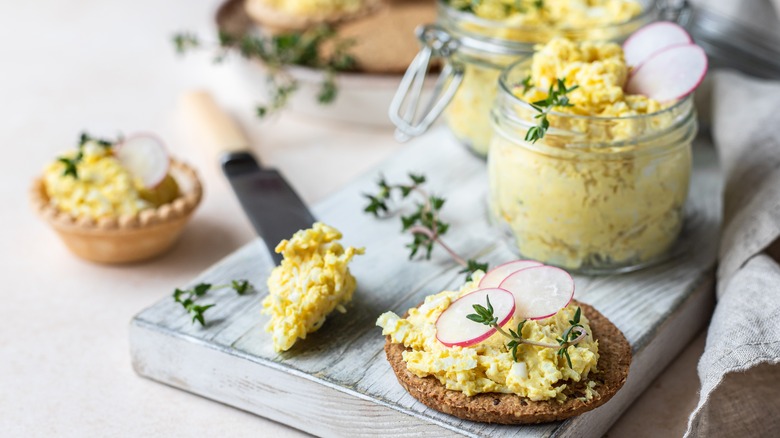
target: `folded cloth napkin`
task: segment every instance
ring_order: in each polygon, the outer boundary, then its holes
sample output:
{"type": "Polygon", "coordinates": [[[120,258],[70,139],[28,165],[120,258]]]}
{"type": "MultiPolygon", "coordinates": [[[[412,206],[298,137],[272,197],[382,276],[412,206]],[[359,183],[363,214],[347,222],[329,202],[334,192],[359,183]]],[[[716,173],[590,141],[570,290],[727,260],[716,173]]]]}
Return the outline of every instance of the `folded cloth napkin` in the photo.
{"type": "Polygon", "coordinates": [[[711,71],[710,120],[713,139],[718,152],[725,179],[723,223],[719,254],[720,261],[717,274],[717,305],[708,330],[706,346],[698,366],[701,383],[700,401],[689,419],[686,436],[726,437],[745,436],[780,436],[780,267],[778,263],[780,228],[780,82],[753,79],[731,71],[711,71]]]}

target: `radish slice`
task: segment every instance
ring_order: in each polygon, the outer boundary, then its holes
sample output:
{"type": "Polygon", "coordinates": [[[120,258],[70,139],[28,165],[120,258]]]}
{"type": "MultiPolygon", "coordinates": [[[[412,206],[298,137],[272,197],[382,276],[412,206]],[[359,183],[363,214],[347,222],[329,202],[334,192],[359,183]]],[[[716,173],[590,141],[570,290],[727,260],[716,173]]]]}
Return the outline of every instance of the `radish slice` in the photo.
{"type": "Polygon", "coordinates": [[[495,328],[469,320],[466,315],[477,313],[472,306],[478,304],[487,308],[487,297],[494,309],[493,314],[498,320],[499,327],[507,323],[515,313],[515,299],[511,292],[496,288],[487,289],[481,289],[463,296],[451,303],[449,307],[440,315],[436,322],[437,338],[441,343],[448,347],[457,346],[465,347],[474,345],[488,338],[496,332],[495,328]]]}
{"type": "Polygon", "coordinates": [[[511,292],[515,299],[515,317],[535,320],[547,318],[554,315],[562,308],[569,304],[573,297],[575,288],[573,279],[567,272],[560,268],[549,266],[538,266],[524,269],[516,272],[507,277],[501,284],[500,288],[511,292]]]}
{"type": "Polygon", "coordinates": [[[542,266],[543,264],[539,262],[530,260],[517,260],[502,264],[491,270],[482,278],[479,284],[479,288],[495,288],[499,287],[503,280],[511,274],[520,270],[534,266],[542,266]]]}
{"type": "Polygon", "coordinates": [[[673,46],[655,54],[638,68],[629,79],[625,90],[630,94],[641,94],[653,99],[663,102],[675,100],[686,96],[695,90],[705,77],[708,65],[707,56],[701,47],[692,44],[673,46]]]}
{"type": "Polygon", "coordinates": [[[684,28],[673,22],[657,22],[643,27],[634,33],[627,39],[623,45],[624,54],[627,65],[635,67],[640,65],[657,53],[672,46],[692,44],[693,40],[684,28]]]}
{"type": "Polygon", "coordinates": [[[141,179],[143,185],[147,188],[154,188],[162,182],[168,173],[170,162],[169,156],[161,140],[155,136],[148,134],[138,134],[129,137],[114,147],[114,155],[120,162],[124,168],[134,176],[141,179]]]}

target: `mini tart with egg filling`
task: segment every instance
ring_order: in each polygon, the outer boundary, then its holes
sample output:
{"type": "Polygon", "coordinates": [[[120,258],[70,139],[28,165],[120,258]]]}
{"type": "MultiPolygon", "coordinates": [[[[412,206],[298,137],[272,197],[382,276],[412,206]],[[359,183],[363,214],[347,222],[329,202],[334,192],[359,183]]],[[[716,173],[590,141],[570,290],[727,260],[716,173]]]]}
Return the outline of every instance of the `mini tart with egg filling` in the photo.
{"type": "MultiPolygon", "coordinates": [[[[56,197],[60,195],[58,190],[50,191],[46,185],[58,182],[51,180],[53,172],[61,173],[61,168],[51,164],[43,176],[34,180],[30,192],[30,198],[33,208],[55,231],[70,250],[80,258],[99,263],[124,263],[140,261],[159,255],[171,247],[180,235],[186,223],[200,202],[202,195],[202,186],[194,169],[181,162],[170,160],[167,175],[156,187],[139,189],[136,202],[125,202],[121,195],[113,196],[115,202],[108,207],[92,211],[100,203],[93,202],[77,208],[67,203],[73,210],[59,207],[56,197]]],[[[115,173],[95,174],[97,185],[118,172],[116,161],[112,160],[108,165],[115,173]]],[[[90,167],[95,165],[87,151],[84,159],[90,167]]],[[[86,191],[88,187],[74,186],[73,190],[86,191]]],[[[88,194],[77,199],[93,201],[88,194]]],[[[71,178],[65,174],[61,178],[71,178]]],[[[119,175],[126,179],[127,175],[119,175]]]]}
{"type": "Polygon", "coordinates": [[[400,384],[415,398],[432,409],[470,421],[505,424],[530,424],[557,421],[576,416],[596,408],[607,402],[623,385],[627,379],[631,358],[631,347],[622,332],[604,316],[592,307],[586,304],[574,301],[574,305],[581,307],[583,314],[589,319],[593,338],[599,341],[598,371],[591,371],[587,379],[580,382],[565,381],[567,387],[564,391],[568,398],[562,402],[554,400],[534,401],[514,394],[498,393],[483,393],[467,396],[463,392],[447,389],[433,376],[419,377],[408,370],[402,356],[406,349],[403,344],[392,342],[390,336],[386,337],[385,351],[387,358],[400,384]],[[586,386],[591,382],[596,382],[597,394],[589,400],[584,397],[586,386]]]}
{"type": "Polygon", "coordinates": [[[287,31],[300,31],[321,24],[334,24],[370,14],[382,7],[382,0],[245,0],[244,7],[250,18],[259,23],[272,33],[279,33],[287,31]]]}

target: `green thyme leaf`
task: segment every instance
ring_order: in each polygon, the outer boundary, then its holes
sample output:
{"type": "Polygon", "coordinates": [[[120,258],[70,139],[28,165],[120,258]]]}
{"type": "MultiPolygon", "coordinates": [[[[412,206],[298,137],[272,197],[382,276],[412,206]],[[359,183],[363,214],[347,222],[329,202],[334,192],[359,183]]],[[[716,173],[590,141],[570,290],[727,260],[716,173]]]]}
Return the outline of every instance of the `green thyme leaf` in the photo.
{"type": "Polygon", "coordinates": [[[200,283],[193,288],[193,291],[194,295],[199,297],[203,295],[211,289],[212,285],[207,283],[200,283]]]}
{"type": "Polygon", "coordinates": [[[194,34],[187,32],[182,32],[174,35],[172,39],[175,47],[176,52],[179,54],[183,54],[191,50],[199,47],[200,43],[198,37],[194,34]]]}
{"type": "Polygon", "coordinates": [[[466,316],[468,319],[481,324],[484,324],[484,319],[482,316],[475,314],[470,314],[466,316]]]}
{"type": "Polygon", "coordinates": [[[581,313],[581,309],[582,308],[578,307],[573,318],[573,320],[569,320],[570,324],[575,325],[580,323],[581,313]]]}
{"type": "Polygon", "coordinates": [[[337,86],[335,82],[335,78],[331,75],[328,75],[321,85],[319,93],[317,97],[319,104],[326,104],[330,103],[334,101],[337,95],[337,86]]]}
{"type": "Polygon", "coordinates": [[[420,185],[425,184],[426,180],[425,176],[421,174],[417,174],[409,173],[408,175],[409,177],[415,185],[420,185]]]}
{"type": "Polygon", "coordinates": [[[191,315],[192,323],[199,322],[202,327],[206,325],[204,314],[207,310],[215,306],[215,304],[199,305],[195,303],[197,299],[207,294],[209,290],[221,289],[230,287],[241,296],[249,291],[253,290],[253,286],[246,280],[232,280],[230,284],[222,285],[213,285],[209,283],[200,283],[189,289],[184,289],[176,288],[172,295],[175,302],[181,304],[185,311],[191,315]]]}
{"type": "Polygon", "coordinates": [[[567,94],[577,89],[579,85],[575,85],[567,88],[565,84],[565,78],[558,78],[555,83],[550,85],[547,98],[530,103],[533,109],[540,113],[533,117],[539,120],[538,124],[528,129],[525,136],[525,141],[534,143],[544,137],[550,125],[547,115],[555,107],[573,107],[567,94]]]}
{"type": "Polygon", "coordinates": [[[251,290],[251,285],[248,280],[232,280],[231,285],[232,289],[236,291],[238,295],[243,295],[251,290]]]}
{"type": "Polygon", "coordinates": [[[57,160],[65,165],[62,176],[71,176],[75,179],[78,179],[77,165],[80,159],[76,159],[61,157],[57,160]]]}

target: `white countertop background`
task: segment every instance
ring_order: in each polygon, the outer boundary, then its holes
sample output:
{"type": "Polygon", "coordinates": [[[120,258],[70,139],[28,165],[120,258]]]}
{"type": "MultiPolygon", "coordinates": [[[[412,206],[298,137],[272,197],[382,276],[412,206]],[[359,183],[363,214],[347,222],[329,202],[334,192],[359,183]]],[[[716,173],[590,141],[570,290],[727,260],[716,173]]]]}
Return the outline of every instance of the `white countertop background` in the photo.
{"type": "MultiPolygon", "coordinates": [[[[390,130],[331,124],[287,114],[261,123],[252,114],[259,97],[246,92],[231,65],[213,66],[207,54],[176,57],[169,37],[178,30],[192,30],[204,36],[213,35],[212,17],[218,1],[169,0],[161,1],[36,0],[27,2],[0,0],[0,99],[1,189],[2,290],[0,305],[0,436],[251,436],[301,436],[302,432],[137,376],[131,368],[127,336],[128,322],[138,311],[169,295],[173,289],[253,238],[254,233],[209,152],[190,146],[191,134],[177,119],[176,103],[183,90],[207,88],[240,120],[254,142],[254,151],[263,162],[279,168],[307,202],[314,204],[403,147],[394,141],[390,130]],[[205,186],[205,199],[175,249],[155,261],[111,268],[82,261],[71,255],[47,226],[33,214],[26,196],[32,180],[47,162],[74,145],[82,129],[103,137],[149,130],[161,135],[174,155],[198,167],[205,186]]],[[[689,412],[696,403],[699,384],[695,366],[705,341],[700,335],[609,432],[610,437],[680,436],[689,412]]]]}

